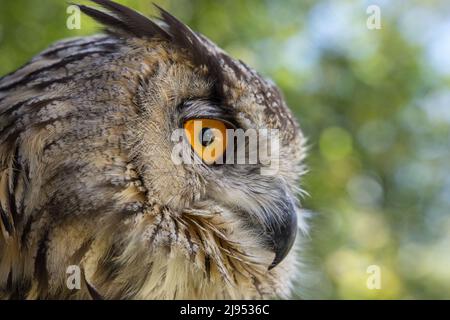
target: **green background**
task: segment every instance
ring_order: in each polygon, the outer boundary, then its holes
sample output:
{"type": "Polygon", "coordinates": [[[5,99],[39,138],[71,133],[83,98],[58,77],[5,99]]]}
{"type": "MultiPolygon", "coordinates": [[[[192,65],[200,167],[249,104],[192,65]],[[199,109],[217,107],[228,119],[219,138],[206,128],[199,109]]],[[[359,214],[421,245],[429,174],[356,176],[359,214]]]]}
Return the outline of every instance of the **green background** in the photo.
{"type": "MultiPolygon", "coordinates": [[[[311,213],[311,231],[304,248],[304,267],[295,298],[375,299],[450,298],[450,90],[450,3],[446,1],[303,1],[295,0],[273,1],[250,0],[240,1],[173,0],[156,2],[217,43],[235,57],[241,59],[278,83],[309,140],[308,173],[301,185],[310,194],[302,199],[303,206],[311,213]],[[381,30],[368,30],[366,9],[371,4],[377,4],[381,11],[381,30]],[[367,267],[377,265],[381,271],[381,289],[371,291],[366,284],[368,278],[367,267]]],[[[62,38],[95,33],[100,29],[91,19],[82,16],[80,30],[67,30],[66,25],[68,3],[64,1],[0,0],[0,75],[12,71],[53,42],[62,38]]],[[[146,14],[157,14],[148,0],[122,1],[146,14]]]]}

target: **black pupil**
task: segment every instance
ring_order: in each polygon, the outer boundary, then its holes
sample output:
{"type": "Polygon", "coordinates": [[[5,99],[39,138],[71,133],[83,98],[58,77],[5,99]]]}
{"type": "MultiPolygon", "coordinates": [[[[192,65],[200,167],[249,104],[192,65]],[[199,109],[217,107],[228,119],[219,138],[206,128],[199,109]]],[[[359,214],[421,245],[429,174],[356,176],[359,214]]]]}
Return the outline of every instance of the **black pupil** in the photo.
{"type": "Polygon", "coordinates": [[[213,143],[215,137],[214,134],[213,130],[209,128],[202,128],[200,140],[203,146],[205,147],[213,143]]]}

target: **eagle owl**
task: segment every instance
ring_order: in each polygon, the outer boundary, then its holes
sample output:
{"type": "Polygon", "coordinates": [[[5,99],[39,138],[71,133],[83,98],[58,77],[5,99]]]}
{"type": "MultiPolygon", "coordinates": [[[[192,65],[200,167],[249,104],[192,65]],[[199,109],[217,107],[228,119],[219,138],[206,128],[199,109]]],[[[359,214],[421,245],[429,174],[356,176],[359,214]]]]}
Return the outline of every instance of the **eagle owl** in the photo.
{"type": "MultiPolygon", "coordinates": [[[[60,41],[43,51],[22,67],[0,79],[0,297],[9,299],[238,299],[289,297],[298,271],[298,254],[294,248],[297,231],[306,229],[298,204],[299,180],[303,171],[304,139],[299,127],[276,86],[240,61],[233,59],[204,36],[195,32],[160,7],[158,18],[149,19],[125,6],[106,0],[91,0],[104,9],[80,5],[79,9],[105,26],[105,34],[60,41]],[[214,135],[226,128],[249,130],[278,130],[278,171],[269,175],[260,172],[268,163],[218,163],[213,156],[203,158],[188,137],[195,139],[198,132],[191,128],[192,121],[203,122],[200,133],[201,149],[212,143],[225,143],[214,135]],[[171,134],[179,128],[185,132],[183,151],[200,162],[179,164],[173,159],[174,141],[171,134]],[[80,286],[68,287],[69,270],[79,270],[80,286]]],[[[227,143],[222,152],[229,152],[227,143]]]]}

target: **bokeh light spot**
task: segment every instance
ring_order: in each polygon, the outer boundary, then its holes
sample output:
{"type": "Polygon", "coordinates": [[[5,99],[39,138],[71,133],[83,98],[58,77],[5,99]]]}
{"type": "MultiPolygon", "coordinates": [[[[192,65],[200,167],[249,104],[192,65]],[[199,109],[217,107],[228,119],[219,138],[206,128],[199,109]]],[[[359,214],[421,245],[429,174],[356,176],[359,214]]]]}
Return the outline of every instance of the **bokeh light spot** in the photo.
{"type": "Polygon", "coordinates": [[[344,158],[349,155],[352,151],[352,139],[349,133],[345,129],[338,127],[329,127],[322,132],[320,139],[320,150],[322,154],[326,159],[331,160],[338,160],[344,158]]]}

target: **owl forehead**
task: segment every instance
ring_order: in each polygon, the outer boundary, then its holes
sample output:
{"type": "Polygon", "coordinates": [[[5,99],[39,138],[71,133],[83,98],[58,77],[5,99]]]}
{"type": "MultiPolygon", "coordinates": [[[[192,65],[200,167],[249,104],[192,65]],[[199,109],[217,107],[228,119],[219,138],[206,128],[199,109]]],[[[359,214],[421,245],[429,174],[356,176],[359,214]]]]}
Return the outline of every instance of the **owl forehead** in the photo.
{"type": "Polygon", "coordinates": [[[223,50],[210,40],[201,34],[195,33],[198,40],[198,46],[196,50],[201,50],[205,52],[199,56],[206,57],[203,61],[196,61],[201,66],[205,66],[210,74],[214,79],[219,93],[224,101],[231,107],[239,103],[250,103],[258,106],[265,116],[265,123],[268,128],[282,129],[282,138],[285,140],[293,140],[297,134],[298,126],[286,104],[281,93],[276,85],[263,77],[256,71],[244,63],[243,61],[234,59],[223,50]]]}

